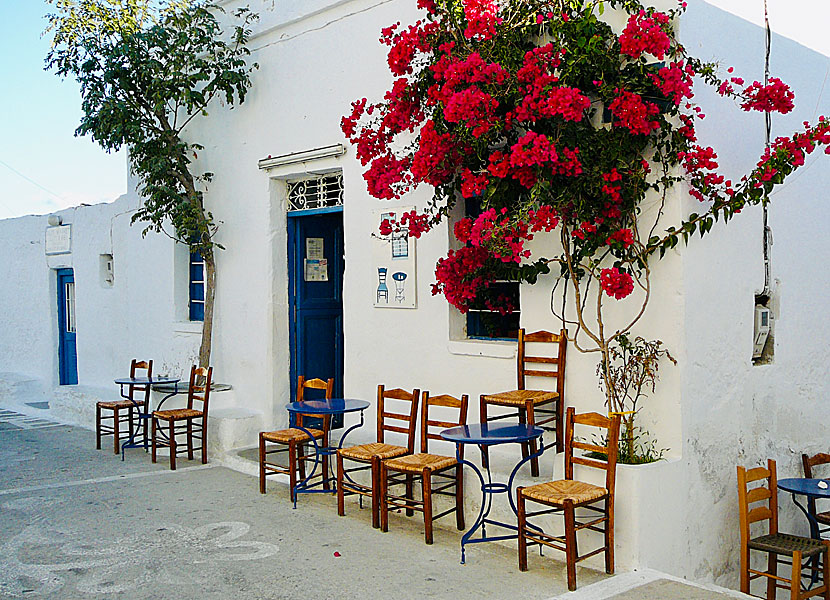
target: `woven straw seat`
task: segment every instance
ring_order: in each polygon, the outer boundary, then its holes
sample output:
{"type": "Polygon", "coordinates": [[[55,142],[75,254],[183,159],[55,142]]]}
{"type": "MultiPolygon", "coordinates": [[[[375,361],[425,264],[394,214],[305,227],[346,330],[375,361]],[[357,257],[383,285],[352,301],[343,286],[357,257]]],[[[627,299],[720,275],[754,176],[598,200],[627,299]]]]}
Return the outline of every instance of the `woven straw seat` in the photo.
{"type": "Polygon", "coordinates": [[[748,547],[752,549],[779,554],[786,554],[791,555],[796,551],[800,551],[803,558],[819,554],[824,551],[824,545],[820,540],[784,533],[777,533],[762,536],[749,540],[748,547]]]}
{"type": "Polygon", "coordinates": [[[507,406],[523,406],[529,401],[535,405],[548,402],[559,397],[558,392],[553,392],[538,390],[515,390],[505,392],[483,396],[485,402],[496,405],[507,406]]]}
{"type": "MultiPolygon", "coordinates": [[[[286,444],[292,441],[299,441],[311,439],[308,433],[300,429],[294,428],[280,430],[267,432],[260,432],[263,439],[270,442],[286,444]]],[[[311,429],[306,430],[315,438],[322,438],[324,434],[323,430],[311,429]]]]}
{"type": "Polygon", "coordinates": [[[137,403],[135,403],[129,400],[117,400],[115,401],[104,401],[98,402],[98,406],[105,409],[127,409],[131,408],[136,407],[137,403]]]}
{"type": "Polygon", "coordinates": [[[817,513],[816,516],[816,520],[820,523],[826,524],[830,525],[830,511],[826,511],[826,512],[817,513]]]}
{"type": "Polygon", "coordinates": [[[202,411],[194,409],[180,408],[182,409],[173,409],[160,411],[156,411],[152,414],[154,418],[164,420],[176,420],[200,417],[203,415],[202,411]]]}
{"type": "Polygon", "coordinates": [[[426,467],[433,471],[439,471],[453,466],[457,464],[457,460],[453,457],[444,456],[425,453],[420,453],[391,459],[385,462],[385,467],[391,470],[408,473],[421,473],[426,467]]]}
{"type": "Polygon", "coordinates": [[[597,500],[607,495],[607,489],[576,480],[559,480],[530,486],[523,489],[524,496],[533,500],[549,504],[562,505],[565,500],[570,500],[575,504],[597,500]]]}
{"type": "Polygon", "coordinates": [[[349,459],[364,462],[371,462],[373,457],[379,457],[381,460],[405,455],[408,451],[407,447],[380,443],[370,443],[341,449],[337,452],[342,456],[349,459]]]}

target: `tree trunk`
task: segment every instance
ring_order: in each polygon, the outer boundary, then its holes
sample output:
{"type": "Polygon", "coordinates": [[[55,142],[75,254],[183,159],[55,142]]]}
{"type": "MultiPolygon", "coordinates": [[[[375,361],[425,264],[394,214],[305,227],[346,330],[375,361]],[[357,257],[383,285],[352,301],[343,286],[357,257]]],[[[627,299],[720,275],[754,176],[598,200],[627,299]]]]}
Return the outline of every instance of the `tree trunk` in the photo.
{"type": "Polygon", "coordinates": [[[215,300],[215,296],[216,272],[214,251],[212,247],[209,251],[203,253],[203,257],[205,269],[205,293],[204,316],[201,344],[199,352],[199,366],[207,368],[210,364],[213,320],[215,300]]]}

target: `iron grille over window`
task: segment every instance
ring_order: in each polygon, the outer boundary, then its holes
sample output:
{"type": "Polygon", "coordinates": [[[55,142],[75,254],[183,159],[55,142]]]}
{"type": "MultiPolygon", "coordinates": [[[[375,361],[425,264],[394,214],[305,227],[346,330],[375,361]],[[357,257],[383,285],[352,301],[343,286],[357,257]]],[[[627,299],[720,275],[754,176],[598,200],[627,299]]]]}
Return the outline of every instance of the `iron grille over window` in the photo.
{"type": "Polygon", "coordinates": [[[343,206],[343,178],[342,173],[339,173],[320,177],[288,181],[287,188],[288,212],[296,211],[319,209],[339,206],[343,206]]]}
{"type": "Polygon", "coordinates": [[[190,252],[189,279],[189,320],[194,321],[204,321],[205,283],[203,258],[199,252],[190,252]]]}

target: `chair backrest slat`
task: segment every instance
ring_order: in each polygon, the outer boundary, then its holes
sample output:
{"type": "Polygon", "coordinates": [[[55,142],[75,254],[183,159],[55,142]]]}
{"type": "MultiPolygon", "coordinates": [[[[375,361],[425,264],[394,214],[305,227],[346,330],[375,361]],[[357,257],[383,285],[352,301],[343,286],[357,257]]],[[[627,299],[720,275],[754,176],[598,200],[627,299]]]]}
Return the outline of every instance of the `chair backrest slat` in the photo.
{"type": "Polygon", "coordinates": [[[819,453],[809,457],[807,454],[802,454],[802,461],[804,469],[805,478],[814,478],[812,467],[824,464],[830,463],[830,454],[824,453],[819,453]]]}
{"type": "MultiPolygon", "coordinates": [[[[306,379],[302,374],[298,378],[296,397],[296,402],[301,402],[305,400],[305,389],[325,390],[325,399],[330,399],[333,397],[334,383],[334,377],[327,380],[323,380],[318,378],[306,379]]],[[[324,432],[329,432],[331,417],[327,415],[322,418],[324,432]]],[[[304,426],[303,420],[306,415],[298,414],[295,416],[297,426],[304,426]]],[[[319,419],[319,416],[315,417],[308,415],[309,418],[314,418],[319,419]]]]}
{"type": "MultiPolygon", "coordinates": [[[[452,427],[466,425],[467,421],[469,398],[466,394],[458,398],[446,394],[442,395],[430,396],[429,391],[424,391],[422,395],[421,414],[421,453],[428,453],[429,439],[441,440],[440,431],[452,427]],[[434,413],[434,407],[440,407],[457,410],[457,421],[450,421],[433,419],[429,416],[434,413]]],[[[463,444],[460,449],[463,451],[463,444]]]]}
{"type": "Polygon", "coordinates": [[[416,388],[412,393],[399,388],[388,390],[382,384],[378,386],[377,433],[377,441],[385,444],[385,431],[407,434],[407,448],[410,453],[414,452],[415,440],[415,434],[417,423],[418,406],[421,392],[416,388]],[[395,412],[389,409],[388,400],[398,403],[404,402],[408,403],[408,414],[395,412]],[[408,427],[404,428],[388,421],[400,421],[407,422],[408,427]]]}
{"type": "Polygon", "coordinates": [[[189,409],[194,409],[194,402],[201,402],[201,407],[200,409],[203,413],[203,419],[207,418],[208,407],[212,384],[212,367],[199,367],[192,365],[189,381],[187,407],[189,409]]]}
{"type": "Polygon", "coordinates": [[[518,337],[517,366],[517,385],[519,390],[527,389],[526,377],[543,377],[556,379],[555,391],[559,394],[560,399],[564,398],[564,379],[567,342],[567,332],[564,328],[558,334],[546,331],[539,331],[527,334],[524,329],[520,329],[518,337]],[[527,346],[529,344],[543,344],[556,345],[556,355],[541,356],[535,350],[532,355],[527,355],[527,346]],[[551,369],[528,369],[527,364],[544,365],[550,365],[551,369]]]}
{"type": "MultiPolygon", "coordinates": [[[[130,370],[130,378],[143,377],[152,377],[153,364],[153,360],[145,361],[140,361],[132,358],[130,370]],[[139,373],[140,370],[146,373],[139,373]]],[[[128,398],[136,402],[142,402],[146,405],[149,401],[151,389],[151,385],[131,385],[127,391],[128,398]],[[136,393],[143,392],[144,396],[143,400],[136,399],[136,393]]]]}
{"type": "Polygon", "coordinates": [[[595,413],[588,413],[576,414],[574,407],[568,407],[566,418],[565,445],[565,479],[574,480],[574,472],[573,465],[577,464],[602,470],[606,473],[606,488],[613,498],[614,493],[620,423],[621,415],[615,415],[611,418],[595,413]],[[603,430],[600,434],[606,445],[590,444],[575,440],[575,425],[597,428],[603,430]],[[598,456],[574,456],[574,449],[586,450],[598,456]]]}
{"type": "Polygon", "coordinates": [[[745,546],[750,540],[750,524],[762,521],[769,521],[769,535],[778,533],[777,477],[775,460],[768,459],[766,468],[758,467],[747,469],[741,465],[737,467],[741,545],[745,546]],[[748,484],[760,481],[764,481],[761,485],[749,489],[748,484]],[[767,505],[756,506],[750,509],[750,504],[767,501],[767,505]]]}

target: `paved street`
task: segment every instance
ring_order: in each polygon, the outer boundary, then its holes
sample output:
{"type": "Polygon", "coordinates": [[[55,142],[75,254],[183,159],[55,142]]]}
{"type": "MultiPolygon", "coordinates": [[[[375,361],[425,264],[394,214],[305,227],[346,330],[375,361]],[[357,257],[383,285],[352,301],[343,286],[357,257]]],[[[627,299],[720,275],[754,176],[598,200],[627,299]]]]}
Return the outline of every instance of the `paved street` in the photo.
{"type": "MultiPolygon", "coordinates": [[[[110,451],[95,451],[93,432],[65,426],[20,429],[7,417],[0,435],[0,595],[5,598],[237,598],[309,599],[332,598],[550,598],[564,591],[564,564],[547,560],[527,574],[517,570],[514,550],[493,544],[478,545],[468,550],[468,565],[459,565],[459,534],[438,528],[432,548],[424,544],[416,521],[394,515],[387,535],[371,529],[369,510],[359,510],[356,501],[349,502],[345,519],[336,516],[334,499],[325,495],[303,496],[298,510],[292,510],[285,485],[269,483],[269,494],[260,496],[255,478],[221,467],[182,461],[180,471],[170,472],[165,461],[154,465],[141,449],[129,450],[124,463],[110,451]]],[[[579,581],[583,586],[606,575],[582,568],[579,581]]]]}
{"type": "Polygon", "coordinates": [[[324,495],[302,496],[298,510],[292,510],[285,484],[269,483],[269,494],[259,495],[256,478],[222,467],[183,460],[177,472],[168,471],[166,460],[154,465],[141,449],[129,450],[124,463],[109,450],[94,450],[94,433],[0,408],[0,598],[19,598],[250,599],[369,599],[450,598],[454,600],[499,598],[548,599],[561,595],[573,600],[617,599],[692,600],[733,597],[668,580],[661,574],[630,573],[611,578],[596,570],[579,568],[579,592],[566,592],[564,563],[531,552],[529,573],[517,571],[515,549],[491,543],[469,547],[467,565],[459,565],[459,533],[452,529],[436,528],[434,546],[425,546],[419,521],[392,514],[388,534],[371,529],[369,512],[348,499],[346,517],[338,518],[333,497],[324,495]]]}

